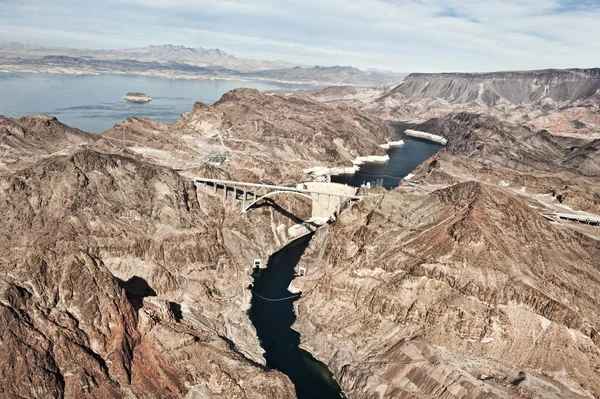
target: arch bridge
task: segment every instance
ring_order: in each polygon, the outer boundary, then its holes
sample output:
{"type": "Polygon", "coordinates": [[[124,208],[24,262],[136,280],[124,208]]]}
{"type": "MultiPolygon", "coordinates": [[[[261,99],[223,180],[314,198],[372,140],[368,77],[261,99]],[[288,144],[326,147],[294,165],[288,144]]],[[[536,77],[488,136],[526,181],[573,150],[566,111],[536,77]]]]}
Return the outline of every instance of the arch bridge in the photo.
{"type": "Polygon", "coordinates": [[[221,189],[224,205],[229,199],[233,210],[240,204],[242,213],[247,212],[262,200],[271,197],[281,194],[291,194],[309,198],[313,203],[312,216],[330,219],[335,217],[345,201],[356,200],[360,201],[363,197],[356,195],[356,188],[336,183],[314,182],[300,183],[295,187],[253,183],[205,178],[192,178],[196,184],[201,184],[205,187],[212,187],[216,196],[221,189]]]}

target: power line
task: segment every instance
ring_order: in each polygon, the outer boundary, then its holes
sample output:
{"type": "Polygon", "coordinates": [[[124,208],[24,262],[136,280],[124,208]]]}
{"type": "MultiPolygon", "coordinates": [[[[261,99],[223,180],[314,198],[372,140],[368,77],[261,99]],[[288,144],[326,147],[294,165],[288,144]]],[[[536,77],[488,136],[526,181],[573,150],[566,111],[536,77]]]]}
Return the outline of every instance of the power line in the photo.
{"type": "Polygon", "coordinates": [[[260,298],[267,301],[276,302],[287,300],[298,297],[302,294],[301,293],[295,294],[291,296],[283,298],[275,299],[267,298],[257,293],[256,291],[252,290],[252,294],[253,293],[260,298]]]}

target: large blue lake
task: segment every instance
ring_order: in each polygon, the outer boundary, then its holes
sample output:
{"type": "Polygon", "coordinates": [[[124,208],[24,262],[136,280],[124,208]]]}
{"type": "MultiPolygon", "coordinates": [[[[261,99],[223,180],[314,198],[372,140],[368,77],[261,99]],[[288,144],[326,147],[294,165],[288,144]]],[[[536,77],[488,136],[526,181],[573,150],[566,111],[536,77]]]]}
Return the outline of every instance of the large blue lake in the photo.
{"type": "Polygon", "coordinates": [[[20,117],[33,114],[46,114],[55,116],[63,123],[86,131],[99,133],[132,115],[156,120],[167,123],[177,120],[181,114],[190,111],[195,101],[212,104],[228,91],[240,87],[247,87],[262,90],[270,90],[296,88],[314,88],[310,86],[298,85],[288,85],[275,82],[254,81],[180,79],[169,79],[149,76],[109,74],[95,75],[71,75],[36,73],[0,73],[0,115],[12,117],[20,117]],[[136,104],[127,102],[121,98],[126,92],[144,92],[152,97],[153,101],[147,104],[136,104]]]}

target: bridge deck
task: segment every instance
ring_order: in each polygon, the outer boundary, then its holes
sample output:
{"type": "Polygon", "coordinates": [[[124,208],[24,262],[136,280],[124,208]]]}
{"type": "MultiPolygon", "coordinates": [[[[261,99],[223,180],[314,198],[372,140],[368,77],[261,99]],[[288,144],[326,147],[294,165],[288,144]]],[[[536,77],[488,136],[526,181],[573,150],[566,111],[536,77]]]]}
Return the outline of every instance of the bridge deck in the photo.
{"type": "Polygon", "coordinates": [[[363,196],[349,195],[318,191],[303,189],[301,189],[294,187],[281,186],[264,184],[251,183],[236,181],[232,181],[216,179],[202,178],[194,178],[193,181],[200,183],[211,183],[219,185],[228,186],[250,187],[270,189],[272,190],[296,192],[300,193],[330,196],[346,198],[354,200],[362,200],[363,196]]]}

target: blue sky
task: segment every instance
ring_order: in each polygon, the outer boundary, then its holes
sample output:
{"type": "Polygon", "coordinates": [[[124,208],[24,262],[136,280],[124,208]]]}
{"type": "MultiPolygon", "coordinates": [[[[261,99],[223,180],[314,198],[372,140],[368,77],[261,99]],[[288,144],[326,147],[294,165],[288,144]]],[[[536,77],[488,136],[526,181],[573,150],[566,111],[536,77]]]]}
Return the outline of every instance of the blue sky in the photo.
{"type": "Polygon", "coordinates": [[[14,41],[41,45],[95,48],[119,48],[143,46],[151,44],[181,44],[192,47],[219,48],[239,57],[280,60],[303,64],[340,65],[385,69],[403,72],[480,71],[600,66],[600,0],[297,0],[37,0],[0,0],[0,42],[14,41]]]}

